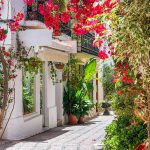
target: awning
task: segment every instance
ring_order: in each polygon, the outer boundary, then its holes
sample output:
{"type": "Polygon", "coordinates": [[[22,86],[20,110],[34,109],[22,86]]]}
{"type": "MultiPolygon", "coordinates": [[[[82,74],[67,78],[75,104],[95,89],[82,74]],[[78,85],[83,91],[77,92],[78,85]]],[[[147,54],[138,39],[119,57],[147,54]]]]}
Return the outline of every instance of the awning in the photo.
{"type": "Polygon", "coordinates": [[[100,59],[96,56],[82,52],[75,54],[76,58],[80,60],[82,62],[78,64],[83,65],[85,65],[88,60],[89,62],[89,59],[93,58],[93,57],[97,59],[98,62],[99,60],[100,59]]]}
{"type": "Polygon", "coordinates": [[[48,61],[59,62],[66,63],[68,62],[69,54],[69,53],[56,49],[55,49],[51,47],[46,47],[42,46],[44,47],[40,47],[40,49],[38,53],[38,57],[41,58],[42,61],[48,61]]]}

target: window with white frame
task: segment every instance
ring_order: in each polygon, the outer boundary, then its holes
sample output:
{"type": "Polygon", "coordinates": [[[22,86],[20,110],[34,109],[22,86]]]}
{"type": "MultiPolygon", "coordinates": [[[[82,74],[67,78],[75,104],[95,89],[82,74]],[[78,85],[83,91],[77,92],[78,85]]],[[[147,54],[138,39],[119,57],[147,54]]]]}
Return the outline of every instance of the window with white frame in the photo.
{"type": "Polygon", "coordinates": [[[35,112],[35,88],[36,90],[35,85],[36,87],[35,81],[36,75],[33,73],[31,73],[27,71],[24,69],[23,68],[22,82],[23,88],[22,86],[23,90],[22,88],[23,92],[23,111],[24,115],[35,112]]]}

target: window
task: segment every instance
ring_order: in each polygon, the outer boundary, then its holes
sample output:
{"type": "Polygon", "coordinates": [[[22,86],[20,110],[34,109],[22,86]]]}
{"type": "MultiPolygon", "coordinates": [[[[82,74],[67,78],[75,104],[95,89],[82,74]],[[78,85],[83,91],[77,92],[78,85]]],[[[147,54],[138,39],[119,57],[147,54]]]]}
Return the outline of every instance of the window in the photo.
{"type": "Polygon", "coordinates": [[[24,115],[31,113],[35,111],[35,74],[31,73],[30,73],[24,69],[23,72],[23,80],[22,78],[23,84],[23,105],[24,115]]]}

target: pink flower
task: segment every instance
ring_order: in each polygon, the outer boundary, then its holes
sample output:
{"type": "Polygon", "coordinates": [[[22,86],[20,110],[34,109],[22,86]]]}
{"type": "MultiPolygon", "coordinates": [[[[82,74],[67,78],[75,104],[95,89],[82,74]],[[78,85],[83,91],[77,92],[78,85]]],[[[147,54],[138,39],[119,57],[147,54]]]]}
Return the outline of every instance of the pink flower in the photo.
{"type": "Polygon", "coordinates": [[[0,28],[0,41],[2,41],[6,39],[7,35],[7,31],[3,29],[0,28]]]}
{"type": "Polygon", "coordinates": [[[116,92],[120,95],[123,94],[123,90],[119,90],[116,92]]]}
{"type": "Polygon", "coordinates": [[[76,24],[73,28],[74,33],[79,36],[80,35],[86,34],[87,32],[85,28],[82,28],[84,27],[80,24],[76,24]]]}
{"type": "Polygon", "coordinates": [[[70,18],[70,17],[69,13],[65,12],[61,14],[61,20],[64,24],[65,23],[69,22],[70,18]]]}
{"type": "Polygon", "coordinates": [[[24,1],[27,5],[31,6],[34,1],[35,0],[24,0],[24,1]]]}
{"type": "Polygon", "coordinates": [[[98,54],[98,57],[103,60],[107,59],[108,57],[108,56],[105,50],[101,50],[98,54]]]}
{"type": "Polygon", "coordinates": [[[99,39],[99,40],[93,42],[93,47],[96,48],[100,47],[103,43],[103,40],[99,39]]]}
{"type": "Polygon", "coordinates": [[[80,1],[78,0],[71,0],[71,3],[74,3],[76,4],[80,1]]]}
{"type": "Polygon", "coordinates": [[[16,17],[15,15],[14,17],[15,21],[19,21],[23,20],[24,16],[24,14],[22,13],[17,13],[16,17]]]}

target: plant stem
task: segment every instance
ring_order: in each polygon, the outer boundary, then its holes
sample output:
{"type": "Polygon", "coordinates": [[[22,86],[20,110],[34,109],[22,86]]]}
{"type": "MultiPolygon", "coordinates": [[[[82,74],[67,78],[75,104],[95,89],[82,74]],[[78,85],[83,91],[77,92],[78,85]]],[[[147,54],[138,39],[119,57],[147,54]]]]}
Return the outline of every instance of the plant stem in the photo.
{"type": "Polygon", "coordinates": [[[2,111],[0,112],[2,112],[0,116],[0,128],[2,128],[2,126],[4,118],[7,105],[8,101],[8,75],[7,64],[4,57],[3,53],[0,51],[0,58],[2,65],[2,66],[4,73],[4,80],[3,85],[4,83],[3,97],[2,111]]]}

